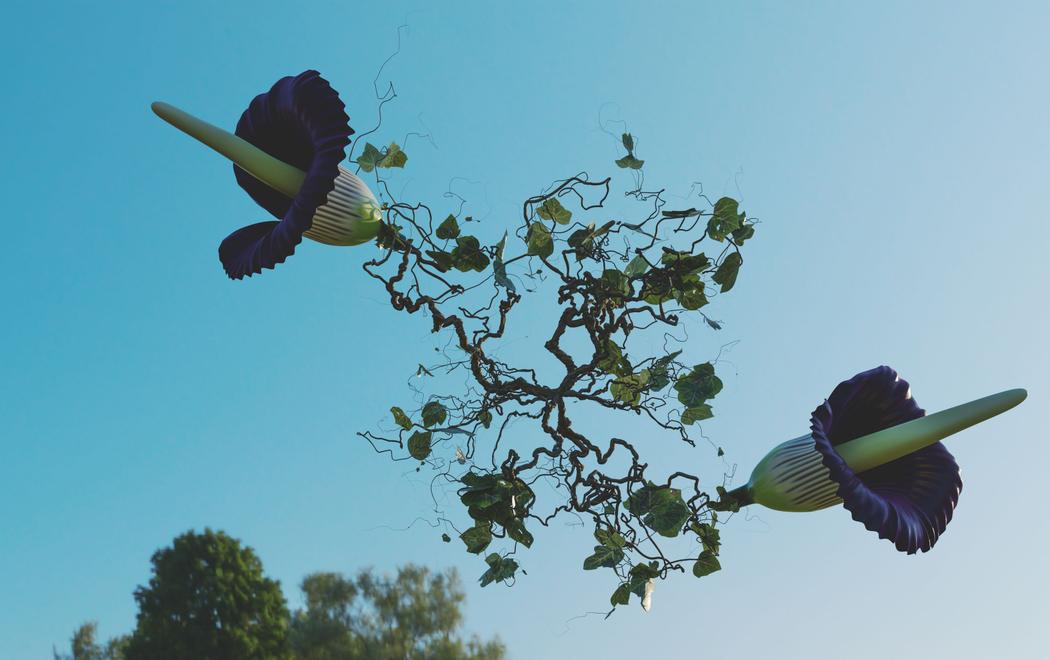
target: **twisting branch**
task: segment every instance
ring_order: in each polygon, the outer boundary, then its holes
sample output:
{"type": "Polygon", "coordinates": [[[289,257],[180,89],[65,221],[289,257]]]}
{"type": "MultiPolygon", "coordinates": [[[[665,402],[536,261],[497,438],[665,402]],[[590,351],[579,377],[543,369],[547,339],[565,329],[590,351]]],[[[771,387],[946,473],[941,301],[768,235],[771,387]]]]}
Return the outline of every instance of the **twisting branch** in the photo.
{"type": "MultiPolygon", "coordinates": [[[[718,511],[737,509],[719,485],[716,497],[701,489],[701,477],[678,469],[665,478],[650,477],[640,450],[627,438],[591,438],[574,426],[574,415],[604,410],[637,414],[692,446],[691,426],[713,416],[709,402],[723,387],[711,363],[685,364],[673,331],[691,313],[715,331],[722,327],[701,312],[711,294],[731,291],[743,260],[740,248],[754,233],[754,224],[728,196],[711,203],[701,193],[689,209],[668,209],[663,190],[642,191],[640,175],[625,195],[645,208],[638,222],[603,218],[613,179],[593,179],[585,171],[554,183],[547,191],[523,201],[521,224],[491,245],[464,231],[473,218],[462,215],[465,200],[438,225],[429,206],[395,200],[379,170],[404,166],[404,152],[395,144],[384,152],[368,144],[357,161],[363,172],[373,172],[386,200],[382,230],[377,239],[382,254],[364,264],[364,271],[382,285],[394,310],[429,316],[432,331],[449,337],[438,362],[417,368],[416,376],[464,376],[460,391],[429,397],[419,409],[391,408],[397,433],[359,433],[378,451],[399,460],[411,459],[436,471],[433,487],[453,484],[472,524],[458,534],[470,553],[483,553],[496,538],[510,541],[509,553],[489,552],[482,583],[511,580],[517,572],[516,546],[532,546],[534,523],[545,527],[561,513],[591,520],[597,545],[583,563],[584,569],[609,568],[619,577],[611,604],[627,604],[632,592],[642,598],[654,580],[689,566],[698,577],[719,569],[718,511]],[[538,282],[525,293],[552,291],[558,314],[542,346],[558,366],[554,375],[501,359],[498,347],[523,296],[516,283],[538,282]],[[507,446],[506,431],[515,420],[534,424],[542,431],[528,447],[507,446]],[[663,351],[642,357],[640,337],[659,332],[663,351]],[[683,557],[671,556],[669,548],[683,534],[700,544],[683,557]],[[552,485],[557,501],[536,498],[537,483],[552,485]],[[699,249],[713,247],[711,258],[699,249]]],[[[621,136],[627,154],[615,164],[637,174],[645,163],[635,157],[632,135],[621,136]]]]}

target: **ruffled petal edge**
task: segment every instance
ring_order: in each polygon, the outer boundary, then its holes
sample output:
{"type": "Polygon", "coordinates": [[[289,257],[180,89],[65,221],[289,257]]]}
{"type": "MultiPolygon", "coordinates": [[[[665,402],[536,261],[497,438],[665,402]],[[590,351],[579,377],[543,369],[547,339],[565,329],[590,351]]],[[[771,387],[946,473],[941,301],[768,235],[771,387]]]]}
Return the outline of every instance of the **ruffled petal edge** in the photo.
{"type": "Polygon", "coordinates": [[[923,416],[925,412],[911,398],[909,385],[892,369],[884,366],[861,373],[836,387],[831,396],[812,412],[811,429],[815,445],[830,476],[838,484],[837,493],[854,519],[881,538],[893,542],[898,550],[910,554],[931,549],[950,522],[962,488],[962,480],[955,459],[940,442],[874,469],[857,474],[849,467],[833,447],[837,444],[923,416]]]}
{"type": "Polygon", "coordinates": [[[293,254],[304,233],[311,228],[314,212],[327,201],[339,171],[339,165],[345,158],[345,149],[353,132],[344,106],[337,93],[317,71],[309,70],[297,76],[281,78],[268,92],[256,96],[238,122],[236,134],[268,153],[306,171],[306,177],[298,194],[292,200],[270,188],[235,165],[234,170],[238,183],[258,203],[281,221],[274,223],[257,223],[234,232],[220,243],[219,257],[225,271],[232,280],[259,273],[265,268],[273,268],[293,254]]]}

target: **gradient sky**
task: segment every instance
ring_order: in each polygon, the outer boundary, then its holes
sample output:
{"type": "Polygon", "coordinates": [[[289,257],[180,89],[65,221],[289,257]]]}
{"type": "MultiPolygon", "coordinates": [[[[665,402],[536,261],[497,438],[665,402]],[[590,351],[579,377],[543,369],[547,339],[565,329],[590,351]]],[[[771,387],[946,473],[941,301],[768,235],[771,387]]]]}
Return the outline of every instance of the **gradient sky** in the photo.
{"type": "MultiPolygon", "coordinates": [[[[296,606],[300,578],[314,570],[390,569],[408,561],[459,567],[467,587],[468,630],[504,638],[514,658],[768,656],[791,658],[1045,657],[1050,617],[1046,488],[1050,243],[1049,14],[1043,3],[732,3],[596,3],[256,2],[8,3],[0,175],[8,206],[0,274],[0,659],[43,658],[84,620],[97,619],[105,637],[134,627],[133,589],[148,579],[150,554],[187,529],[221,528],[253,547],[296,606]],[[599,129],[599,119],[627,121],[651,180],[682,196],[699,180],[711,196],[734,195],[761,222],[735,290],[705,310],[726,326],[719,334],[693,327],[690,350],[701,362],[736,341],[717,368],[726,385],[703,432],[724,446],[742,481],[768,447],[806,431],[809,413],[842,380],[880,363],[896,367],[922,406],[933,411],[1014,386],[1030,390],[1023,406],[950,440],[966,483],[954,520],[931,554],[906,557],[836,508],[809,515],[754,510],[723,529],[723,571],[702,580],[680,575],[658,584],[650,614],[633,604],[601,620],[614,586],[609,572],[580,570],[591,544],[586,531],[558,523],[518,558],[528,572],[513,588],[476,586],[484,565],[422,523],[398,532],[431,511],[423,479],[377,455],[353,433],[386,424],[389,405],[410,402],[406,379],[437,343],[426,319],[395,314],[359,267],[371,247],[335,249],[306,241],[286,264],[248,281],[229,282],[215,257],[218,243],[228,232],[265,216],[235,184],[228,164],[152,116],[148,103],[163,99],[231,129],[250,99],[280,77],[316,67],[338,89],[359,132],[377,121],[373,79],[407,20],[400,53],[382,73],[398,90],[377,140],[430,131],[434,144],[410,137],[408,168],[392,177],[396,189],[447,213],[449,188],[467,198],[482,240],[493,242],[519,218],[521,200],[580,170],[615,173],[616,142],[599,129]]],[[[688,450],[650,427],[617,418],[593,423],[632,438],[661,465],[678,462],[717,482],[723,470],[704,449],[688,450]]],[[[545,331],[523,313],[520,334],[545,331]]]]}

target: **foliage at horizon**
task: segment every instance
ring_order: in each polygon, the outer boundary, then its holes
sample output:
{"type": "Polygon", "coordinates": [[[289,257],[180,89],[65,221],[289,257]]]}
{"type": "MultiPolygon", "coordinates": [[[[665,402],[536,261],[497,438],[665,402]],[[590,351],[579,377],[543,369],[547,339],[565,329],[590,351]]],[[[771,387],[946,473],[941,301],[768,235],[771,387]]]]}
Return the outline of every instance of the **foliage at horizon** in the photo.
{"type": "Polygon", "coordinates": [[[395,576],[377,575],[370,569],[361,570],[353,579],[336,573],[322,572],[309,575],[300,584],[307,605],[292,615],[290,640],[293,653],[297,660],[400,658],[410,659],[443,658],[450,660],[504,660],[506,649],[498,639],[484,641],[475,636],[463,641],[456,633],[463,621],[461,606],[465,598],[455,569],[440,573],[431,573],[427,568],[409,564],[399,568],[395,576]]]}
{"type": "Polygon", "coordinates": [[[289,613],[278,582],[263,577],[261,563],[252,550],[223,533],[206,530],[203,534],[187,533],[175,539],[173,547],[159,550],[153,555],[154,575],[148,587],[141,587],[134,593],[139,606],[138,626],[132,634],[115,637],[104,644],[96,642],[97,624],[89,621],[76,629],[70,639],[70,654],[53,653],[54,660],[131,660],[135,658],[293,658],[297,660],[369,660],[376,658],[415,660],[442,658],[449,660],[503,660],[507,652],[500,639],[461,638],[458,631],[464,621],[461,610],[465,597],[455,568],[437,574],[424,567],[409,564],[398,568],[396,576],[378,575],[370,568],[361,570],[352,578],[331,572],[309,573],[299,584],[306,606],[289,613]]]}

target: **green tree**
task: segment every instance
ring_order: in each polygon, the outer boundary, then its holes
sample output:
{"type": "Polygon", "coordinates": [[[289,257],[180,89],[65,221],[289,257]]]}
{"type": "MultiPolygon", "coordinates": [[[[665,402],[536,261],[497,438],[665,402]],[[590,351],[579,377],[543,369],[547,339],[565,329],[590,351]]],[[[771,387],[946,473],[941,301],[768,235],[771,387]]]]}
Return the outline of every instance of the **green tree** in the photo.
{"type": "Polygon", "coordinates": [[[53,653],[55,660],[202,660],[214,659],[321,660],[504,660],[505,648],[499,640],[462,639],[457,632],[463,620],[460,608],[465,598],[455,569],[436,574],[423,567],[408,565],[399,569],[396,577],[376,576],[369,568],[351,578],[335,573],[313,573],[300,583],[306,606],[290,616],[278,583],[263,576],[261,563],[252,550],[224,533],[206,529],[201,535],[191,531],[176,538],[171,547],[158,550],[152,557],[153,575],[148,586],[136,588],[135,597],[139,607],[137,627],[131,635],[119,636],[102,645],[96,642],[97,623],[83,623],[70,637],[70,654],[53,653]]]}
{"type": "Polygon", "coordinates": [[[187,532],[174,540],[172,547],[159,550],[152,556],[153,573],[148,586],[136,589],[134,596],[139,608],[136,627],[127,646],[126,655],[127,660],[242,659],[278,659],[291,657],[288,648],[288,610],[278,582],[267,578],[263,574],[261,562],[252,550],[224,533],[205,529],[204,533],[187,532]]]}
{"type": "Polygon", "coordinates": [[[83,624],[75,630],[70,640],[70,655],[60,655],[56,650],[53,654],[54,660],[123,660],[125,651],[129,640],[129,636],[121,636],[111,639],[104,645],[98,644],[95,639],[97,632],[97,623],[92,621],[83,624]]]}
{"type": "Polygon", "coordinates": [[[333,572],[308,575],[301,584],[306,606],[292,615],[290,637],[295,656],[300,660],[353,660],[362,659],[407,660],[503,660],[506,649],[498,639],[483,641],[475,637],[465,641],[455,633],[463,621],[460,607],[465,597],[455,570],[435,574],[423,567],[409,565],[399,569],[395,577],[377,576],[370,570],[361,570],[353,580],[333,572]]]}

